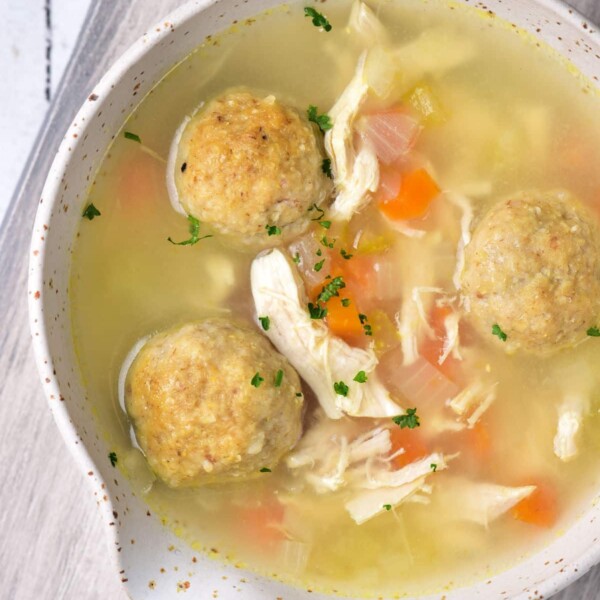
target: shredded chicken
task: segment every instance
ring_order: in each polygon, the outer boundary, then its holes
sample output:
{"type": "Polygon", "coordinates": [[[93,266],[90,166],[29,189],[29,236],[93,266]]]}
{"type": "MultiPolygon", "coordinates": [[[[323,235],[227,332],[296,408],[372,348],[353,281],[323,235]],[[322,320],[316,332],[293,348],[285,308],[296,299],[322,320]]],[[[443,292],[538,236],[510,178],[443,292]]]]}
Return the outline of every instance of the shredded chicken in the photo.
{"type": "Polygon", "coordinates": [[[389,42],[389,36],[386,29],[372,10],[363,1],[355,1],[352,6],[347,28],[350,33],[358,37],[362,44],[369,46],[389,42]]]}
{"type": "Polygon", "coordinates": [[[572,394],[566,397],[558,409],[558,424],[553,444],[554,448],[554,453],[562,462],[567,462],[575,458],[578,453],[578,440],[583,423],[584,416],[588,409],[588,400],[584,397],[578,394],[572,394]]]}
{"type": "Polygon", "coordinates": [[[511,487],[485,482],[475,482],[462,477],[452,476],[446,476],[443,485],[439,489],[437,499],[447,512],[450,515],[457,519],[473,522],[486,527],[532,493],[537,488],[533,486],[511,487]]]}
{"type": "Polygon", "coordinates": [[[493,383],[485,382],[481,379],[477,379],[462,390],[462,391],[448,402],[448,406],[471,428],[478,422],[481,417],[489,408],[496,398],[497,392],[497,382],[493,383]]]}
{"type": "Polygon", "coordinates": [[[448,199],[462,212],[461,221],[461,236],[458,244],[456,256],[456,266],[453,278],[453,282],[456,289],[460,290],[461,284],[460,282],[465,260],[464,255],[465,248],[469,243],[471,239],[471,226],[473,218],[472,202],[465,196],[455,192],[447,193],[448,199]]]}
{"type": "Polygon", "coordinates": [[[367,417],[388,417],[402,414],[403,410],[395,403],[375,372],[378,361],[373,350],[353,347],[332,334],[321,319],[312,319],[308,312],[303,285],[296,270],[280,250],[274,249],[258,256],[253,262],[251,269],[251,287],[257,314],[269,316],[271,324],[266,334],[278,350],[286,357],[312,389],[329,418],[338,419],[344,414],[367,417]],[[335,393],[334,383],[344,381],[349,389],[346,396],[335,393]],[[368,376],[365,383],[354,382],[354,378],[360,370],[368,376]]]}

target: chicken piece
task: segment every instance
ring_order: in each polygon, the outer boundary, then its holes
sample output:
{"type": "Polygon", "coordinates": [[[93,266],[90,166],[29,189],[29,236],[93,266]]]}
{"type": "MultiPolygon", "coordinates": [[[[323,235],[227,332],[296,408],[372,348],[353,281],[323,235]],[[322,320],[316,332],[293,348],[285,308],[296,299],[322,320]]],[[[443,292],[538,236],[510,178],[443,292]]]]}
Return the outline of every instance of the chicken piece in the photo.
{"type": "Polygon", "coordinates": [[[297,271],[280,250],[274,249],[260,254],[253,262],[251,269],[251,287],[257,315],[270,317],[270,327],[265,333],[279,351],[286,357],[312,389],[329,418],[338,419],[345,415],[369,417],[389,417],[404,413],[402,409],[395,403],[375,372],[378,361],[373,350],[353,347],[331,333],[323,321],[319,319],[312,319],[308,311],[304,288],[297,271]],[[334,388],[335,382],[344,382],[348,387],[347,395],[339,395],[334,388]],[[353,381],[359,371],[364,371],[367,376],[365,384],[353,381]]]}

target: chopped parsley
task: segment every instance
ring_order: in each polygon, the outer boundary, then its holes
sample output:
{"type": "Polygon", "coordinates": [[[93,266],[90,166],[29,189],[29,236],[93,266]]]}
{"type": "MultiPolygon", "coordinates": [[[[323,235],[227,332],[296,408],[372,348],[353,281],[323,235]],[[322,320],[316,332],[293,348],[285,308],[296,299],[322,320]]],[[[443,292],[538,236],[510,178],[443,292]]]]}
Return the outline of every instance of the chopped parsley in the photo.
{"type": "Polygon", "coordinates": [[[201,237],[199,234],[200,232],[200,221],[193,216],[189,215],[187,218],[189,223],[189,228],[190,238],[186,240],[179,242],[175,242],[171,237],[167,238],[169,242],[175,245],[179,245],[183,246],[188,245],[193,245],[201,240],[212,237],[212,235],[206,235],[201,237]]]}
{"type": "Polygon", "coordinates": [[[268,331],[270,327],[270,319],[267,315],[263,317],[259,317],[258,320],[259,320],[264,331],[268,331]]]}
{"type": "Polygon", "coordinates": [[[264,467],[260,469],[261,474],[262,473],[270,473],[272,472],[270,468],[264,467]]]}
{"type": "Polygon", "coordinates": [[[322,257],[322,250],[319,248],[318,250],[317,248],[316,255],[320,257],[321,255],[322,257]]]}
{"type": "Polygon", "coordinates": [[[284,373],[282,369],[279,369],[276,374],[274,380],[274,386],[276,387],[280,387],[282,383],[283,379],[284,373]]]}
{"type": "Polygon", "coordinates": [[[324,286],[321,292],[318,297],[318,300],[323,303],[327,302],[331,298],[335,296],[339,296],[339,290],[346,287],[343,277],[339,276],[334,278],[328,283],[324,286]]]}
{"type": "Polygon", "coordinates": [[[342,306],[347,307],[349,306],[351,302],[349,298],[343,298],[341,301],[342,306]]]}
{"type": "Polygon", "coordinates": [[[324,29],[324,31],[329,32],[332,28],[331,24],[325,16],[312,7],[305,7],[304,10],[305,17],[311,17],[312,23],[315,27],[319,27],[324,29]]]}
{"type": "Polygon", "coordinates": [[[256,372],[252,379],[251,380],[250,384],[256,388],[258,388],[264,380],[264,378],[260,376],[260,372],[256,372]]]}
{"type": "Polygon", "coordinates": [[[331,249],[334,247],[336,239],[330,241],[326,236],[323,236],[321,240],[321,244],[326,247],[331,249]]]}
{"type": "Polygon", "coordinates": [[[588,336],[593,337],[600,337],[600,328],[599,328],[596,326],[592,327],[590,327],[586,332],[588,336]]]}
{"type": "Polygon", "coordinates": [[[301,392],[297,392],[296,395],[296,397],[302,397],[303,394],[301,392]]]}
{"type": "Polygon", "coordinates": [[[359,313],[358,317],[363,328],[365,335],[370,336],[372,336],[372,326],[368,323],[368,319],[367,315],[360,313],[359,313]]]}
{"type": "Polygon", "coordinates": [[[136,134],[125,130],[124,135],[125,138],[136,142],[141,143],[141,138],[136,134]]]}
{"type": "Polygon", "coordinates": [[[313,267],[316,272],[319,272],[322,268],[324,264],[325,260],[326,259],[323,259],[315,264],[314,267],[313,267]]]}
{"type": "Polygon", "coordinates": [[[353,254],[349,254],[345,249],[341,249],[340,252],[341,256],[345,259],[348,260],[352,258],[353,256],[353,254]]]}
{"type": "Polygon", "coordinates": [[[392,505],[390,504],[384,504],[383,507],[386,511],[390,511],[392,509],[392,505]]]}
{"type": "Polygon", "coordinates": [[[338,381],[340,382],[334,382],[333,388],[336,393],[337,394],[345,397],[347,396],[349,391],[349,387],[342,381],[338,381]]]}
{"type": "Polygon", "coordinates": [[[492,327],[492,334],[498,337],[501,341],[505,342],[507,339],[507,334],[502,330],[498,324],[494,324],[492,327]]]}
{"type": "Polygon", "coordinates": [[[326,158],[324,159],[323,159],[321,167],[322,171],[325,175],[331,179],[333,179],[333,176],[331,168],[331,159],[327,158],[326,158]]]}
{"type": "Polygon", "coordinates": [[[334,127],[328,114],[318,114],[318,109],[315,105],[310,105],[307,110],[307,116],[309,121],[316,123],[322,132],[324,132],[334,127]]]}
{"type": "Polygon", "coordinates": [[[367,382],[368,378],[364,370],[362,370],[357,373],[353,379],[353,381],[360,383],[364,383],[367,382]]]}
{"type": "Polygon", "coordinates": [[[313,221],[318,221],[324,216],[325,212],[325,211],[316,205],[314,202],[308,210],[308,212],[316,211],[318,213],[317,216],[311,219],[313,221]]]}
{"type": "Polygon", "coordinates": [[[118,461],[118,459],[117,455],[114,451],[109,453],[108,457],[112,466],[115,467],[118,461]]]}
{"type": "Polygon", "coordinates": [[[430,467],[432,471],[432,472],[436,472],[437,468],[437,464],[433,463],[431,465],[430,463],[430,467]]]}
{"type": "Polygon", "coordinates": [[[266,224],[265,228],[267,232],[268,236],[279,235],[281,234],[281,230],[278,226],[274,225],[270,225],[266,224]]]}
{"type": "Polygon", "coordinates": [[[331,226],[331,221],[319,221],[319,225],[324,228],[328,230],[331,226]]]}
{"type": "Polygon", "coordinates": [[[183,174],[186,171],[187,167],[187,162],[185,162],[181,165],[181,169],[180,169],[183,174]]]}
{"type": "Polygon", "coordinates": [[[292,259],[294,263],[299,264],[301,260],[300,254],[297,252],[296,252],[292,259]]]}
{"type": "Polygon", "coordinates": [[[101,212],[95,207],[93,203],[89,203],[86,207],[82,214],[83,217],[89,219],[91,222],[96,216],[101,216],[101,212]]]}
{"type": "Polygon", "coordinates": [[[327,309],[317,304],[308,303],[308,308],[311,319],[323,319],[327,314],[327,309]]]}
{"type": "Polygon", "coordinates": [[[394,423],[402,428],[406,428],[413,429],[420,426],[420,422],[419,418],[416,413],[417,409],[415,408],[408,408],[405,414],[393,417],[392,419],[394,423]]]}

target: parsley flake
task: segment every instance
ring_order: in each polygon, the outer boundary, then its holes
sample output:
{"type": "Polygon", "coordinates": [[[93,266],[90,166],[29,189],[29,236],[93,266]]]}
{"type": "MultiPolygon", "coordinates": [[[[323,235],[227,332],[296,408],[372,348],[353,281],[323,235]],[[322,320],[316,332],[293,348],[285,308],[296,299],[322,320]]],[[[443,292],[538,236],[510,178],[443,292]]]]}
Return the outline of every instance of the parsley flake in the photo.
{"type": "Polygon", "coordinates": [[[406,428],[413,429],[420,426],[420,422],[419,418],[416,413],[417,409],[415,408],[409,408],[404,415],[396,416],[392,418],[393,422],[401,428],[406,428]]]}
{"type": "Polygon", "coordinates": [[[360,383],[364,383],[368,381],[368,377],[363,369],[357,373],[353,379],[353,381],[360,383]]]}
{"type": "Polygon", "coordinates": [[[330,23],[326,17],[321,13],[312,7],[305,7],[304,10],[305,17],[311,18],[312,24],[316,27],[322,28],[327,32],[331,31],[332,27],[330,23]]]}
{"type": "Polygon", "coordinates": [[[175,245],[179,245],[183,246],[188,245],[194,245],[201,240],[213,237],[212,235],[207,235],[200,237],[200,221],[193,216],[189,215],[187,218],[189,223],[189,232],[191,237],[188,239],[180,242],[176,242],[170,237],[167,238],[169,242],[175,245]]]}
{"type": "Polygon", "coordinates": [[[599,328],[596,326],[592,327],[590,327],[586,332],[588,336],[593,337],[600,337],[600,328],[599,328]]]}
{"type": "Polygon", "coordinates": [[[318,114],[318,108],[311,104],[307,110],[307,116],[309,121],[316,123],[322,132],[324,132],[334,127],[328,114],[318,114]]]}
{"type": "Polygon", "coordinates": [[[318,250],[317,248],[316,255],[320,257],[321,255],[322,257],[322,250],[319,248],[318,250]]]}
{"type": "Polygon", "coordinates": [[[279,235],[281,234],[281,230],[278,226],[274,225],[270,225],[266,224],[265,228],[267,232],[268,236],[279,235]]]}
{"type": "Polygon", "coordinates": [[[138,143],[141,143],[141,139],[137,134],[127,131],[124,132],[124,137],[127,139],[134,141],[138,143]]]}
{"type": "Polygon", "coordinates": [[[333,388],[336,393],[337,394],[345,397],[347,396],[349,391],[349,387],[342,381],[338,381],[340,382],[334,382],[333,388]]]}
{"type": "Polygon", "coordinates": [[[372,326],[368,323],[368,319],[367,315],[361,313],[358,315],[360,322],[363,327],[364,332],[366,336],[372,336],[372,326]]]}
{"type": "Polygon", "coordinates": [[[296,395],[296,397],[302,397],[303,394],[301,392],[297,392],[296,395]]]}
{"type": "Polygon", "coordinates": [[[86,207],[82,214],[83,217],[89,219],[91,222],[96,216],[101,216],[101,212],[95,207],[93,203],[89,203],[86,207]]]}
{"type": "Polygon", "coordinates": [[[347,307],[349,306],[351,302],[349,298],[343,298],[341,301],[342,306],[347,307]]]}
{"type": "Polygon", "coordinates": [[[251,380],[250,384],[256,388],[258,388],[264,380],[264,378],[260,376],[260,372],[256,372],[252,379],[251,380]]]}
{"type": "Polygon", "coordinates": [[[353,254],[349,254],[345,249],[341,249],[340,252],[341,256],[345,259],[348,260],[352,258],[353,256],[353,254]]]}
{"type": "Polygon", "coordinates": [[[268,331],[270,327],[270,319],[268,316],[264,316],[258,318],[264,331],[268,331]]]}
{"type": "Polygon", "coordinates": [[[346,287],[343,277],[339,276],[334,278],[328,283],[324,286],[321,292],[318,297],[318,300],[323,303],[327,302],[331,298],[335,296],[339,296],[339,290],[346,287]]]}
{"type": "Polygon", "coordinates": [[[501,341],[505,342],[507,339],[507,334],[502,330],[498,324],[494,324],[492,327],[492,334],[498,337],[501,341]]]}
{"type": "Polygon", "coordinates": [[[333,176],[331,168],[331,159],[327,158],[324,158],[322,162],[321,169],[324,174],[331,179],[333,179],[333,176]]]}
{"type": "Polygon", "coordinates": [[[309,303],[308,308],[311,319],[323,319],[327,314],[327,309],[317,304],[309,303]]]}
{"type": "Polygon", "coordinates": [[[292,259],[294,263],[299,264],[301,260],[300,254],[297,252],[296,252],[292,259]]]}
{"type": "Polygon", "coordinates": [[[264,467],[260,469],[261,474],[262,473],[270,473],[273,471],[270,468],[264,467]]]}
{"type": "Polygon", "coordinates": [[[321,240],[321,244],[326,247],[331,249],[334,247],[336,239],[330,241],[326,236],[323,236],[321,240]]]}
{"type": "Polygon", "coordinates": [[[390,511],[392,509],[392,505],[390,504],[384,504],[383,507],[386,511],[390,511]]]}
{"type": "Polygon", "coordinates": [[[322,268],[324,264],[325,260],[326,259],[323,259],[315,264],[314,267],[313,267],[316,272],[319,272],[322,268]]]}
{"type": "Polygon", "coordinates": [[[108,457],[112,466],[115,467],[118,461],[118,459],[117,455],[114,451],[109,453],[108,457]]]}
{"type": "Polygon", "coordinates": [[[430,467],[432,471],[432,472],[436,472],[437,468],[437,464],[433,463],[431,465],[430,463],[430,467]]]}
{"type": "Polygon", "coordinates": [[[274,387],[280,387],[282,383],[284,374],[284,371],[281,369],[279,369],[276,374],[274,380],[274,387]]]}
{"type": "Polygon", "coordinates": [[[324,228],[328,230],[331,226],[331,221],[319,221],[319,225],[324,228]]]}

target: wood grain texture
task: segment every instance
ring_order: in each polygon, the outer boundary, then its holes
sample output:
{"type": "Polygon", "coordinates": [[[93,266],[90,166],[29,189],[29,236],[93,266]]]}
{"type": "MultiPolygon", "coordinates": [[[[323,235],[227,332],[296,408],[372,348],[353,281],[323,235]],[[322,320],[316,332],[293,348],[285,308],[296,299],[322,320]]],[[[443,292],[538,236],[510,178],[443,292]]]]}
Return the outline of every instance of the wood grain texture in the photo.
{"type": "MultiPolygon", "coordinates": [[[[44,178],[62,135],[95,82],[120,53],[161,15],[165,15],[181,2],[177,0],[96,0],[92,5],[77,46],[52,104],[43,130],[28,161],[0,233],[0,369],[4,376],[0,391],[0,597],[12,600],[106,599],[119,600],[126,597],[119,583],[100,521],[84,477],[78,470],[59,436],[45,402],[33,360],[27,322],[26,283],[29,237],[44,178]]],[[[554,598],[558,600],[600,600],[600,566],[554,598]]],[[[573,5],[595,22],[600,23],[600,2],[596,0],[571,0],[573,5]]]]}

